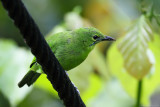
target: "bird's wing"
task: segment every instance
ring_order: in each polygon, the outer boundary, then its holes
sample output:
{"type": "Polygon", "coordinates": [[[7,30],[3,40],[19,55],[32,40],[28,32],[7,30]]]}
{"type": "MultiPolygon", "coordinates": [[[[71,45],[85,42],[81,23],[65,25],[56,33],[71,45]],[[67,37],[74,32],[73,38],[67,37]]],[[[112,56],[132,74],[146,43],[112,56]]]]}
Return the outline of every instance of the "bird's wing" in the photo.
{"type": "Polygon", "coordinates": [[[67,30],[66,32],[62,32],[52,35],[51,35],[47,37],[46,38],[47,42],[52,50],[53,53],[56,54],[56,50],[60,48],[61,47],[65,47],[63,46],[67,45],[68,38],[69,34],[67,33],[69,33],[67,30]]]}

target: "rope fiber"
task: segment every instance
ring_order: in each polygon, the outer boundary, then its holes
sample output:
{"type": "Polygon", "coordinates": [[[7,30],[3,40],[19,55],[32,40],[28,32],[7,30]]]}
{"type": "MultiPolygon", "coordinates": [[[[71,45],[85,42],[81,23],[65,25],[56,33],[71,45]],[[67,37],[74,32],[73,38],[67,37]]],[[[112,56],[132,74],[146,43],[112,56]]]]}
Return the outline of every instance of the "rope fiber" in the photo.
{"type": "Polygon", "coordinates": [[[44,38],[39,29],[32,18],[29,14],[21,0],[1,0],[2,3],[4,7],[8,12],[9,16],[13,19],[14,23],[19,29],[21,33],[23,36],[24,40],[26,43],[31,49],[31,51],[36,58],[38,63],[41,65],[44,72],[47,76],[48,79],[51,83],[54,89],[57,91],[60,98],[63,102],[66,107],[86,107],[81,98],[78,92],[76,87],[74,87],[74,86],[69,78],[66,74],[64,70],[61,66],[44,38]]]}

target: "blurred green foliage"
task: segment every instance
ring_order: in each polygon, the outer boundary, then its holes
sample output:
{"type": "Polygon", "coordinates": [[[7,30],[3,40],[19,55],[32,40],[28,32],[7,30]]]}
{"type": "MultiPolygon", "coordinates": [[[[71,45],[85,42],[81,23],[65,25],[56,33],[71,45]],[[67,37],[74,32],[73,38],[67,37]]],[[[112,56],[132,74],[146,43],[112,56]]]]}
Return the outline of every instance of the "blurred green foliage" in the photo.
{"type": "MultiPolygon", "coordinates": [[[[147,106],[154,105],[153,101],[156,101],[152,95],[156,90],[156,96],[160,95],[159,87],[160,83],[159,75],[160,75],[160,35],[159,29],[160,23],[160,0],[78,0],[24,0],[23,1],[26,7],[44,35],[48,35],[67,30],[72,30],[81,27],[86,27],[93,26],[97,28],[105,34],[117,38],[117,41],[113,43],[109,42],[105,42],[100,44],[92,51],[84,62],[77,67],[68,72],[70,78],[80,91],[80,94],[87,107],[132,107],[136,104],[138,81],[143,79],[141,98],[141,105],[147,106]],[[128,67],[129,63],[132,65],[128,67]]],[[[62,101],[60,101],[56,91],[52,87],[45,74],[40,77],[33,86],[29,87],[18,88],[17,84],[29,69],[29,65],[33,57],[24,42],[19,32],[7,15],[0,1],[0,107],[49,107],[53,106],[58,107],[63,107],[62,101]]]]}
{"type": "Polygon", "coordinates": [[[0,105],[1,107],[5,106],[6,107],[10,107],[10,104],[7,98],[6,99],[2,92],[0,92],[0,105]]]}

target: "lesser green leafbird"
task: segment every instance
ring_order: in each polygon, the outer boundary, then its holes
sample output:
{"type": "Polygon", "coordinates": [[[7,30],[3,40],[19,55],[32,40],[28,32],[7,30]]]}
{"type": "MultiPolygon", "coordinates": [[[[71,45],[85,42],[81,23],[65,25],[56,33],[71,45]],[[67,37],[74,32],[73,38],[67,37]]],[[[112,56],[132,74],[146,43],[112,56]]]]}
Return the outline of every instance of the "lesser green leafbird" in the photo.
{"type": "MultiPolygon", "coordinates": [[[[58,60],[61,65],[62,65],[63,69],[67,71],[77,66],[83,62],[87,57],[90,52],[92,51],[96,44],[102,41],[112,41],[116,40],[111,37],[103,35],[100,31],[95,28],[91,27],[88,28],[82,28],[76,29],[72,31],[66,31],[62,32],[52,35],[46,37],[47,42],[58,60]]],[[[25,85],[26,84],[29,86],[34,83],[43,72],[40,65],[37,62],[35,56],[30,66],[30,70],[28,72],[19,83],[18,86],[21,87],[25,85]]]]}

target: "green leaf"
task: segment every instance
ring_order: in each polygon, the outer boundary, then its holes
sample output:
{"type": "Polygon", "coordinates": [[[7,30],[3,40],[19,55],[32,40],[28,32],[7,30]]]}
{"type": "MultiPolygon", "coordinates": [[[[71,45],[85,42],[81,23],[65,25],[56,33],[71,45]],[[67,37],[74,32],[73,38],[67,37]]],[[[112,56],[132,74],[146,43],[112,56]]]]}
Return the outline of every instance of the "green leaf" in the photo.
{"type": "Polygon", "coordinates": [[[2,94],[0,90],[0,107],[11,107],[9,102],[7,98],[3,95],[3,92],[2,94]]]}
{"type": "Polygon", "coordinates": [[[158,25],[160,25],[160,0],[138,0],[141,6],[139,7],[141,7],[141,11],[145,13],[146,15],[150,20],[150,21],[154,18],[158,25]]]}
{"type": "Polygon", "coordinates": [[[147,55],[148,43],[149,42],[153,40],[153,36],[151,27],[150,26],[149,22],[145,16],[141,16],[136,23],[133,24],[127,31],[124,35],[124,37],[120,43],[118,45],[119,50],[121,53],[123,57],[124,61],[124,66],[127,72],[131,75],[135,77],[135,78],[140,80],[141,79],[149,72],[151,67],[152,67],[152,64],[149,59],[149,56],[147,55]]]}
{"type": "Polygon", "coordinates": [[[142,7],[141,8],[143,9],[147,12],[149,12],[153,5],[153,9],[154,13],[159,14],[160,14],[160,8],[159,4],[160,6],[160,1],[158,0],[139,0],[138,2],[140,3],[142,7]]]}
{"type": "Polygon", "coordinates": [[[88,103],[88,101],[96,96],[101,90],[103,86],[102,81],[102,79],[97,76],[98,75],[92,74],[88,77],[89,79],[89,86],[85,92],[80,94],[82,95],[81,96],[84,102],[87,103],[88,103]]]}
{"type": "Polygon", "coordinates": [[[20,48],[17,47],[13,41],[9,40],[0,39],[0,89],[3,94],[9,101],[11,105],[12,106],[16,106],[19,102],[23,100],[23,99],[31,89],[31,88],[26,87],[20,88],[18,87],[18,83],[22,78],[28,70],[29,64],[31,61],[31,53],[28,51],[24,49],[20,48]]]}
{"type": "Polygon", "coordinates": [[[28,95],[17,107],[64,107],[63,102],[57,98],[53,96],[49,93],[41,89],[37,88],[33,88],[33,89],[28,95]]]}
{"type": "Polygon", "coordinates": [[[93,98],[95,99],[90,100],[90,101],[87,106],[88,107],[131,107],[135,104],[134,103],[133,99],[129,96],[128,95],[122,87],[118,80],[116,79],[111,79],[111,80],[104,84],[103,83],[103,87],[102,90],[93,98]]]}
{"type": "MultiPolygon", "coordinates": [[[[125,71],[123,66],[124,62],[124,61],[120,53],[117,48],[117,44],[122,40],[119,40],[113,44],[110,48],[108,52],[107,60],[111,73],[120,80],[120,84],[121,83],[123,87],[128,93],[132,98],[136,99],[137,91],[137,85],[138,81],[126,72],[125,71]]],[[[160,39],[159,35],[154,34],[154,41],[150,43],[149,42],[149,47],[153,53],[155,58],[155,62],[157,63],[154,63],[152,71],[150,75],[148,75],[144,78],[143,78],[142,95],[142,102],[140,102],[144,105],[149,106],[149,102],[150,98],[151,95],[160,84],[160,78],[159,80],[160,72],[160,65],[159,67],[160,61],[160,39]]]]}

